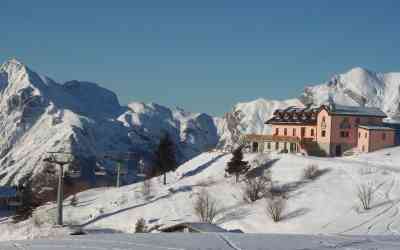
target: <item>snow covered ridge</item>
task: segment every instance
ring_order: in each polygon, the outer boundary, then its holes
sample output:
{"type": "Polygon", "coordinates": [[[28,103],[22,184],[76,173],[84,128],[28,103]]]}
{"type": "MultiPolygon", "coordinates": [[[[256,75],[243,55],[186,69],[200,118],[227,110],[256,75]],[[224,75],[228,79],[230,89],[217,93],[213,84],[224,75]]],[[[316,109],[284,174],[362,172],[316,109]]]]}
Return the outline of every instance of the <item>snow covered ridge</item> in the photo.
{"type": "MultiPolygon", "coordinates": [[[[131,103],[126,107],[120,105],[116,95],[112,92],[94,83],[78,81],[74,80],[61,84],[45,76],[40,75],[16,59],[11,59],[0,66],[0,185],[16,183],[30,173],[37,173],[41,171],[43,166],[42,160],[47,151],[69,151],[81,157],[88,157],[111,151],[133,151],[140,152],[147,160],[151,160],[153,150],[158,143],[161,135],[166,131],[171,135],[177,146],[178,158],[181,162],[187,160],[208,149],[215,147],[218,141],[217,129],[213,118],[205,114],[194,114],[178,109],[170,109],[157,104],[131,103]]],[[[102,165],[111,166],[111,162],[102,162],[102,165]]],[[[135,163],[131,167],[134,172],[135,163]]],[[[89,162],[88,167],[94,164],[89,162]]]]}

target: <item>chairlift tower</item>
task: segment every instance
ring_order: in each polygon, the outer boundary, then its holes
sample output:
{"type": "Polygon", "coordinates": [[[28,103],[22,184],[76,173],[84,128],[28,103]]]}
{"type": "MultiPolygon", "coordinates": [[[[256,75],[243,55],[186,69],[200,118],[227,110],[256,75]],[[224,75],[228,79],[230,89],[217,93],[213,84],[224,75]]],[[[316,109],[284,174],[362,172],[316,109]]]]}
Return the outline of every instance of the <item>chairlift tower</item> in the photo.
{"type": "Polygon", "coordinates": [[[133,158],[133,154],[135,153],[129,152],[128,153],[120,154],[110,154],[112,153],[106,154],[102,158],[110,160],[116,163],[117,165],[117,174],[116,187],[118,187],[119,188],[121,184],[120,178],[123,165],[125,163],[129,160],[132,160],[133,158]]]}
{"type": "Polygon", "coordinates": [[[57,225],[63,226],[63,183],[64,169],[64,165],[69,164],[73,162],[73,159],[70,159],[74,156],[70,153],[66,152],[48,152],[49,156],[42,161],[46,162],[50,162],[49,163],[58,165],[59,167],[58,185],[57,192],[57,225]],[[65,155],[69,155],[68,159],[64,160],[65,161],[59,160],[57,160],[56,155],[58,154],[65,155]]]}

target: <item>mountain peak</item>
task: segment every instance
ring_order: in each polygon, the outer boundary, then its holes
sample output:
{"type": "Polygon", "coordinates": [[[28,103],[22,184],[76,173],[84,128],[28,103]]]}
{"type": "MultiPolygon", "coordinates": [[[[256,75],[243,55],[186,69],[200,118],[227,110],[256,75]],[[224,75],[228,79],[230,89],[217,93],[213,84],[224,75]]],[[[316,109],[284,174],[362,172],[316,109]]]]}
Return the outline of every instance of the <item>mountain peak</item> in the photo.
{"type": "Polygon", "coordinates": [[[12,75],[18,72],[22,71],[25,73],[28,71],[26,65],[22,63],[22,62],[15,58],[10,58],[12,59],[9,59],[0,66],[0,71],[6,72],[7,74],[12,75]]]}
{"type": "Polygon", "coordinates": [[[371,71],[365,68],[361,67],[355,67],[351,69],[344,74],[347,75],[351,75],[359,77],[361,76],[370,75],[374,75],[376,74],[371,71]]]}

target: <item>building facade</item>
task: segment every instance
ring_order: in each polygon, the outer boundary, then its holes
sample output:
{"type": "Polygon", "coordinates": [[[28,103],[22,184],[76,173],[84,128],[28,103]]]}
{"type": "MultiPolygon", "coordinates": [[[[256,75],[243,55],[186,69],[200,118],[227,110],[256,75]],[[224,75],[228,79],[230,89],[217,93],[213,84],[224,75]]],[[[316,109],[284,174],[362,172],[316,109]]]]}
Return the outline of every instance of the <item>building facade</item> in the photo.
{"type": "Polygon", "coordinates": [[[254,134],[246,135],[245,139],[251,152],[267,152],[274,151],[283,152],[302,153],[310,155],[325,156],[341,156],[345,152],[350,150],[362,152],[369,152],[395,145],[395,130],[387,126],[383,123],[383,119],[386,118],[386,114],[377,108],[363,107],[357,107],[333,105],[323,105],[319,107],[313,107],[309,106],[304,108],[295,107],[291,107],[281,110],[276,110],[272,118],[265,122],[271,126],[272,134],[268,135],[258,135],[254,134]]]}

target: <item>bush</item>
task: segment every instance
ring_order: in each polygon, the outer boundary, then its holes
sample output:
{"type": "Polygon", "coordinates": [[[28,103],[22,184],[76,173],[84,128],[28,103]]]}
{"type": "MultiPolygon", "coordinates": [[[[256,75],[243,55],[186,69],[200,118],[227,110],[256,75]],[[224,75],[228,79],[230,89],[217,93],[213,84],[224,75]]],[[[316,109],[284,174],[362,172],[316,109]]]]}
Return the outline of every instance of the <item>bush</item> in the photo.
{"type": "Polygon", "coordinates": [[[308,165],[303,171],[303,179],[313,180],[314,179],[320,175],[320,171],[317,165],[311,164],[312,165],[308,165]]]}
{"type": "Polygon", "coordinates": [[[281,221],[283,212],[285,209],[286,205],[286,201],[284,198],[280,197],[275,197],[273,198],[267,199],[267,206],[266,211],[268,216],[275,222],[281,221]]]}
{"type": "Polygon", "coordinates": [[[75,194],[71,197],[70,204],[70,205],[74,207],[77,206],[78,202],[78,199],[75,194]]]}
{"type": "Polygon", "coordinates": [[[142,194],[145,199],[149,199],[151,195],[152,191],[152,180],[150,178],[146,178],[143,182],[142,184],[142,188],[141,190],[142,194]]]}
{"type": "Polygon", "coordinates": [[[271,182],[269,187],[266,191],[264,197],[268,199],[272,199],[278,197],[287,198],[287,194],[289,191],[289,187],[286,185],[279,185],[275,183],[271,182]]]}
{"type": "Polygon", "coordinates": [[[141,219],[138,219],[135,225],[135,233],[146,233],[147,231],[147,227],[146,222],[143,218],[139,218],[141,219]]]}
{"type": "Polygon", "coordinates": [[[357,192],[357,197],[360,202],[363,209],[367,210],[371,208],[371,205],[373,197],[373,188],[371,183],[367,183],[369,184],[363,184],[359,185],[357,192]]]}
{"type": "Polygon", "coordinates": [[[32,217],[32,219],[34,226],[39,227],[43,225],[44,223],[43,221],[38,214],[33,214],[32,217]]]}
{"type": "Polygon", "coordinates": [[[264,197],[268,189],[268,187],[272,179],[268,176],[261,176],[259,177],[251,178],[247,178],[245,179],[244,194],[244,200],[249,202],[253,202],[264,197]]]}
{"type": "Polygon", "coordinates": [[[213,223],[216,217],[219,213],[217,206],[217,201],[213,198],[210,195],[207,191],[203,190],[198,194],[198,195],[193,205],[195,214],[197,215],[201,222],[204,222],[213,223]]]}

